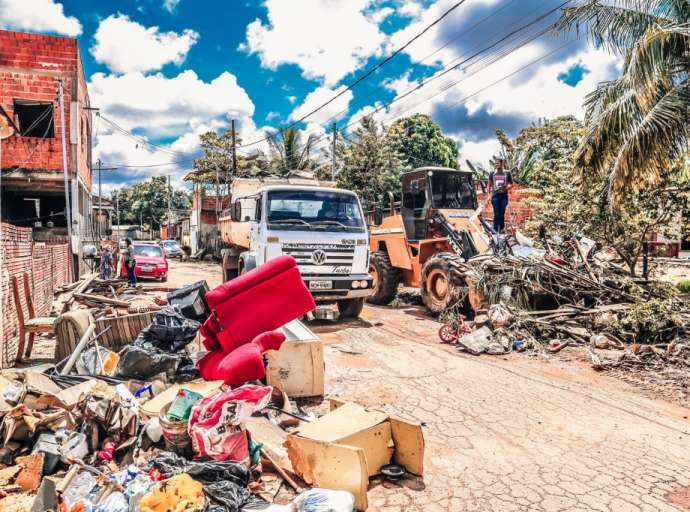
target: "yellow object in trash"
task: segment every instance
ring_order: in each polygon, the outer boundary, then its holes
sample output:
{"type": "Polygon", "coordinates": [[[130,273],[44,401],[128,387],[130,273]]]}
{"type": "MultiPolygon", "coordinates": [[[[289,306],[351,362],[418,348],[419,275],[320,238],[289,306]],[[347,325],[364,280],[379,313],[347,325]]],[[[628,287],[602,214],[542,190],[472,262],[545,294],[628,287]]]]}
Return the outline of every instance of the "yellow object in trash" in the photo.
{"type": "Polygon", "coordinates": [[[172,477],[156,484],[148,494],[144,495],[139,504],[141,512],[203,512],[205,505],[205,499],[202,485],[187,474],[183,473],[172,477]]]}

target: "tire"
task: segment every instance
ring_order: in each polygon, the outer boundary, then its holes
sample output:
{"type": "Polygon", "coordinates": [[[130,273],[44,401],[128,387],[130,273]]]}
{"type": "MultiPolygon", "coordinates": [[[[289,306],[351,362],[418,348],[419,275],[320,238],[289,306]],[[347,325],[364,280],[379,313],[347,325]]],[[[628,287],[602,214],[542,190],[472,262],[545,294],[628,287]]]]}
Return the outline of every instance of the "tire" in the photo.
{"type": "Polygon", "coordinates": [[[168,276],[166,275],[162,277],[161,278],[161,282],[167,282],[168,278],[168,276]]]}
{"type": "Polygon", "coordinates": [[[353,319],[358,318],[364,306],[364,298],[356,298],[354,299],[341,300],[337,302],[338,309],[340,314],[340,317],[344,319],[353,319]]]}
{"type": "Polygon", "coordinates": [[[437,315],[456,304],[462,297],[467,288],[461,269],[463,261],[461,257],[452,253],[442,252],[434,255],[425,262],[421,274],[421,295],[423,303],[432,314],[437,315]]]}
{"type": "Polygon", "coordinates": [[[378,305],[388,305],[396,296],[400,278],[400,273],[398,269],[392,266],[390,259],[387,253],[383,251],[376,251],[371,254],[369,272],[373,278],[373,293],[367,298],[367,302],[378,305]]]}

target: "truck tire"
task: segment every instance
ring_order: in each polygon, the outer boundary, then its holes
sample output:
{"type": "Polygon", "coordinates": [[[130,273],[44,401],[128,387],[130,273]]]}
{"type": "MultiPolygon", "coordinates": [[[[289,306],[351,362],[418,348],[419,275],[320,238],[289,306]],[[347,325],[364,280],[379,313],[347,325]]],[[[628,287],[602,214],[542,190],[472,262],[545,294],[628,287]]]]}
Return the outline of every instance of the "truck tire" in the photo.
{"type": "Polygon", "coordinates": [[[432,314],[437,315],[456,304],[461,299],[467,288],[462,272],[463,259],[454,253],[442,252],[432,256],[423,265],[421,276],[421,295],[423,303],[432,314]]]}
{"type": "Polygon", "coordinates": [[[353,319],[358,318],[363,308],[364,304],[364,298],[355,298],[353,299],[339,300],[337,304],[341,319],[353,319]]]}
{"type": "Polygon", "coordinates": [[[373,279],[373,292],[367,299],[368,302],[379,305],[388,305],[396,296],[400,278],[399,270],[393,266],[387,253],[383,251],[376,251],[371,254],[369,272],[373,279]]]}

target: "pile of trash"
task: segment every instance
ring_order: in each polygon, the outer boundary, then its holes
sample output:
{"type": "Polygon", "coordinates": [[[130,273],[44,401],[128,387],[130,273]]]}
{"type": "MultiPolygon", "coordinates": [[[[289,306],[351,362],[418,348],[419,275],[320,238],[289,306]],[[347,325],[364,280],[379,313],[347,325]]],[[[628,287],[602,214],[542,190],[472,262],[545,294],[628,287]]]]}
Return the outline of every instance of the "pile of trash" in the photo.
{"type": "Polygon", "coordinates": [[[391,479],[422,473],[423,441],[421,427],[351,403],[331,402],[331,411],[318,419],[300,408],[295,398],[323,394],[323,365],[321,341],[296,319],[313,307],[313,300],[300,277],[295,260],[287,255],[212,290],[203,281],[168,294],[145,328],[135,330],[132,324],[123,324],[130,340],[117,350],[102,342],[111,325],[100,330],[89,310],[67,311],[59,321],[66,326],[55,335],[70,352],[57,363],[0,372],[0,507],[6,512],[58,510],[64,512],[227,512],[253,511],[286,512],[349,512],[367,509],[366,492],[370,475],[391,473],[391,479]],[[411,438],[404,450],[395,451],[407,435],[411,438]],[[349,461],[346,476],[337,464],[349,461]],[[333,425],[344,435],[333,438],[333,425]],[[284,293],[274,293],[276,282],[284,293]]]}
{"type": "Polygon", "coordinates": [[[672,287],[665,283],[634,278],[614,262],[610,254],[597,252],[589,241],[572,239],[562,252],[529,248],[503,256],[492,255],[475,258],[464,269],[466,280],[471,283],[475,303],[481,303],[472,322],[465,317],[461,302],[441,316],[445,322],[438,334],[442,341],[457,344],[459,349],[474,354],[504,354],[514,351],[542,350],[553,354],[569,346],[587,346],[595,369],[602,370],[617,367],[656,367],[660,364],[690,368],[690,307],[678,297],[672,287]],[[615,350],[621,352],[613,358],[602,357],[601,350],[615,350]]]}

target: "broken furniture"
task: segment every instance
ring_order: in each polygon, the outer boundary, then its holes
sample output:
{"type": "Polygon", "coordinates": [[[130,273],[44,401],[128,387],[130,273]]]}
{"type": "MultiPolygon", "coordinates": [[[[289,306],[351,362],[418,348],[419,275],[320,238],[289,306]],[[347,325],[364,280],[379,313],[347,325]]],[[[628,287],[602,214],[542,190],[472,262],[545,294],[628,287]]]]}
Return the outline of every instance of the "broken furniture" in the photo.
{"type": "Polygon", "coordinates": [[[200,374],[205,380],[223,380],[226,384],[235,385],[250,380],[264,378],[266,374],[263,356],[268,350],[278,350],[287,336],[274,330],[316,308],[314,300],[302,281],[296,262],[291,256],[281,256],[229,282],[223,284],[205,294],[206,302],[212,312],[200,330],[204,345],[210,351],[198,363],[200,374]]]}
{"type": "Polygon", "coordinates": [[[37,317],[35,311],[30,288],[28,273],[22,273],[21,276],[25,302],[27,309],[27,314],[25,317],[20,298],[19,286],[17,276],[12,276],[12,287],[15,306],[19,322],[19,344],[17,357],[20,360],[24,358],[25,344],[26,346],[26,358],[30,357],[36,333],[53,333],[56,318],[52,317],[37,317]],[[26,345],[26,336],[28,333],[28,345],[26,345]]]}
{"type": "Polygon", "coordinates": [[[279,329],[287,337],[278,351],[273,350],[266,352],[267,364],[267,384],[283,391],[289,398],[320,396],[324,396],[324,380],[325,366],[322,341],[308,327],[298,320],[294,320],[279,329]]]}
{"type": "Polygon", "coordinates": [[[285,445],[294,470],[309,484],[319,487],[349,491],[355,496],[357,510],[366,510],[369,477],[379,474],[382,468],[392,462],[405,468],[408,473],[419,476],[423,475],[424,441],[421,424],[408,422],[377,411],[369,411],[358,404],[331,399],[331,412],[310,423],[303,425],[288,435],[285,445]]]}
{"type": "Polygon", "coordinates": [[[63,314],[58,317],[55,324],[55,331],[57,340],[55,358],[59,361],[69,356],[73,351],[91,322],[95,323],[95,333],[102,333],[99,339],[99,345],[114,351],[118,351],[124,346],[132,342],[141,332],[153,322],[155,312],[148,312],[131,314],[115,317],[105,317],[94,320],[91,312],[87,309],[76,309],[63,314]]]}

